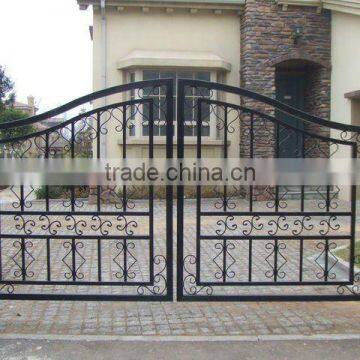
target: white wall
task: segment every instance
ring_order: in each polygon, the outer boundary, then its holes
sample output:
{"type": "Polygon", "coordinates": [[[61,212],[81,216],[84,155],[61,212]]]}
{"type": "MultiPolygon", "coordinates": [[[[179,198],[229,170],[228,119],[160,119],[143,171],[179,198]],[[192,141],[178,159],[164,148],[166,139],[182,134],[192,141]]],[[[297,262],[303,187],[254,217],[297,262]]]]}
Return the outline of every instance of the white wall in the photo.
{"type": "Polygon", "coordinates": [[[336,12],[332,12],[332,71],[331,94],[331,120],[346,123],[351,123],[351,101],[343,97],[345,93],[353,91],[360,90],[360,16],[336,12]]]}
{"type": "MultiPolygon", "coordinates": [[[[171,14],[166,13],[164,9],[151,9],[149,13],[144,13],[139,9],[127,9],[123,12],[119,12],[114,8],[110,8],[106,10],[107,32],[107,87],[129,82],[123,76],[124,72],[117,69],[117,62],[135,50],[174,51],[199,52],[209,52],[221,57],[227,62],[231,64],[231,71],[225,73],[225,84],[239,86],[240,54],[240,19],[236,13],[216,15],[212,12],[200,12],[196,14],[190,14],[188,10],[177,9],[171,14]]],[[[101,77],[102,50],[101,41],[101,16],[99,11],[95,11],[94,15],[93,86],[95,91],[104,88],[103,81],[101,77]]],[[[114,135],[107,142],[107,155],[112,156],[120,150],[114,135]]],[[[238,155],[239,136],[236,131],[232,136],[231,152],[238,155]]],[[[239,97],[229,96],[225,100],[235,103],[239,103],[239,97]]],[[[124,100],[118,97],[108,98],[108,103],[124,100]]],[[[104,104],[96,103],[96,107],[104,104]]]]}
{"type": "MultiPolygon", "coordinates": [[[[108,36],[107,49],[107,55],[108,61],[107,66],[109,86],[118,84],[122,82],[121,72],[116,69],[116,62],[134,50],[150,50],[197,51],[211,52],[221,57],[232,65],[232,70],[227,79],[227,84],[239,86],[240,30],[239,15],[216,15],[209,13],[190,14],[184,11],[168,14],[163,10],[151,9],[151,13],[142,13],[140,9],[128,10],[120,12],[110,8],[107,12],[107,32],[108,36]]],[[[101,37],[100,13],[96,12],[94,16],[94,91],[102,87],[100,79],[101,51],[100,41],[101,37]]]]}
{"type": "MultiPolygon", "coordinates": [[[[360,16],[342,13],[334,11],[332,13],[332,57],[331,100],[331,120],[338,122],[349,124],[352,122],[351,105],[351,100],[345,98],[343,94],[353,91],[360,90],[360,16]]],[[[347,147],[341,145],[335,156],[340,158],[352,156],[350,150],[346,151],[347,147]]],[[[345,187],[341,187],[341,191],[339,197],[345,200],[349,200],[349,188],[345,187]]],[[[339,131],[332,130],[332,136],[336,138],[340,137],[339,131]]],[[[360,124],[359,118],[357,124],[360,124]]]]}

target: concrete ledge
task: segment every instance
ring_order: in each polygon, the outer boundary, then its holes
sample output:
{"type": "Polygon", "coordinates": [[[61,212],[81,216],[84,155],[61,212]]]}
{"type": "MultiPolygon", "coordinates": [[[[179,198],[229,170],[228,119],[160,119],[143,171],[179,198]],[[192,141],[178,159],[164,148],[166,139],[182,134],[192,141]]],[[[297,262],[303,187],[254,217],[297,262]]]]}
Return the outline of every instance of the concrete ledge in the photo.
{"type": "Polygon", "coordinates": [[[231,70],[231,64],[215,54],[207,52],[196,52],[174,51],[163,51],[135,50],[117,62],[117,69],[122,70],[134,68],[155,67],[170,67],[174,68],[181,67],[198,68],[220,70],[230,72],[231,70]]]}

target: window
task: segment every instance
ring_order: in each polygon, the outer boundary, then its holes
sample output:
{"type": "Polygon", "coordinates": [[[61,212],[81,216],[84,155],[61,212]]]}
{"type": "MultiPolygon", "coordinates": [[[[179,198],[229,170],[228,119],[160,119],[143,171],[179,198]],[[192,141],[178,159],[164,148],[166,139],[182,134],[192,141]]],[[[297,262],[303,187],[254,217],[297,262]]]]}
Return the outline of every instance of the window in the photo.
{"type": "MultiPolygon", "coordinates": [[[[130,73],[129,79],[131,82],[135,81],[172,78],[175,82],[181,78],[209,81],[214,80],[212,77],[214,73],[207,71],[188,71],[182,70],[178,71],[150,69],[148,70],[141,70],[130,73]]],[[[197,130],[196,121],[197,119],[197,101],[199,98],[210,97],[210,91],[202,89],[202,91],[194,89],[188,89],[185,95],[185,117],[184,136],[197,136],[197,130]]],[[[154,136],[166,136],[165,113],[166,106],[165,99],[166,94],[161,90],[155,93],[145,90],[143,96],[151,98],[154,102],[154,136]]],[[[203,123],[201,131],[202,135],[208,137],[210,136],[215,137],[216,130],[211,129],[210,122],[210,106],[207,104],[202,104],[202,113],[203,123]]],[[[149,132],[148,122],[144,122],[138,121],[138,130],[129,131],[131,136],[148,136],[149,132]]],[[[176,87],[175,85],[173,107],[174,117],[176,117],[177,106],[176,99],[176,87]]],[[[148,107],[145,105],[143,111],[146,119],[148,117],[148,107]]],[[[131,91],[131,99],[135,99],[135,93],[131,91]]]]}

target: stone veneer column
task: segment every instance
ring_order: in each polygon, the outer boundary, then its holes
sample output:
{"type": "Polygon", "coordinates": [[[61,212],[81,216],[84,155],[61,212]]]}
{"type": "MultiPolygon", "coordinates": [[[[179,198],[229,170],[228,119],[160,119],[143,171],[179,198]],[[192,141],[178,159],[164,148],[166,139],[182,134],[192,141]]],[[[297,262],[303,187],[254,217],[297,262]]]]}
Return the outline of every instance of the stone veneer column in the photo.
{"type": "MultiPolygon", "coordinates": [[[[320,66],[309,73],[305,93],[305,111],[324,118],[329,118],[330,108],[331,18],[331,13],[325,10],[318,14],[316,7],[305,7],[291,6],[285,11],[272,0],[247,0],[241,18],[241,44],[240,65],[241,87],[275,98],[275,74],[276,64],[286,60],[299,59],[311,61],[320,66]],[[301,26],[302,34],[296,45],[292,36],[296,26],[301,26]]],[[[273,127],[266,129],[259,124],[255,130],[256,134],[255,138],[254,155],[258,157],[267,157],[274,155],[274,145],[270,140],[269,131],[273,132],[273,127]]],[[[249,120],[245,118],[242,123],[242,127],[240,136],[241,156],[245,157],[249,156],[249,138],[248,134],[249,120]]],[[[243,98],[243,104],[273,115],[273,108],[243,98]]],[[[318,129],[314,126],[310,126],[311,130],[319,133],[326,131],[318,129]]]]}

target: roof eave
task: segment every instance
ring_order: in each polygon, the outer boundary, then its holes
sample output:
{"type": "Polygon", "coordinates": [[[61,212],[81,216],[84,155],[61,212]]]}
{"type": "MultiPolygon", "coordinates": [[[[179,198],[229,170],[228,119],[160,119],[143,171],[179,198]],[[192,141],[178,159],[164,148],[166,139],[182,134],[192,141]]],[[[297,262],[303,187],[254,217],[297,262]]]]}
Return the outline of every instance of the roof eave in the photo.
{"type": "MultiPolygon", "coordinates": [[[[113,7],[143,7],[172,8],[183,8],[206,9],[240,10],[245,3],[247,1],[245,0],[193,0],[189,1],[181,0],[132,0],[133,1],[125,0],[106,0],[106,6],[113,7]]],[[[89,6],[100,7],[100,0],[77,0],[80,10],[86,10],[89,6]]]]}

